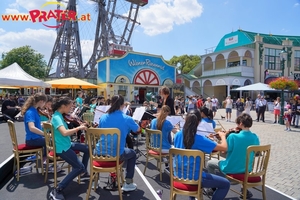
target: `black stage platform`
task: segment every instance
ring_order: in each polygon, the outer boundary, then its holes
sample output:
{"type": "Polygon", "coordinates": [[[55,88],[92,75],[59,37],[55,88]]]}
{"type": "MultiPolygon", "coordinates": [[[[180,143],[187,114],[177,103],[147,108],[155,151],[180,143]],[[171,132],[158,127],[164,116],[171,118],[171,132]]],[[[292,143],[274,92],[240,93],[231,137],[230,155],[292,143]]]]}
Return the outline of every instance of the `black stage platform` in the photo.
{"type": "MultiPolygon", "coordinates": [[[[16,200],[14,199],[35,200],[48,199],[49,194],[53,185],[53,174],[48,174],[48,181],[44,184],[44,177],[35,171],[30,174],[20,177],[20,181],[16,183],[16,179],[11,176],[6,179],[6,181],[2,181],[0,193],[0,199],[3,200],[16,200]]],[[[161,183],[159,180],[159,173],[156,169],[156,161],[149,162],[145,177],[142,173],[144,169],[145,158],[142,154],[137,160],[134,180],[138,187],[136,191],[127,193],[123,193],[123,200],[152,200],[159,199],[156,193],[157,190],[163,190],[163,194],[162,199],[166,200],[169,199],[169,176],[163,172],[163,179],[161,183]]],[[[79,185],[75,179],[64,191],[65,197],[69,200],[81,200],[86,198],[86,192],[89,180],[82,180],[79,185]]],[[[104,173],[100,175],[100,186],[95,193],[92,189],[90,199],[119,200],[118,191],[108,191],[103,189],[106,184],[108,174],[104,173]]],[[[0,143],[2,163],[11,153],[11,148],[10,139],[6,123],[1,123],[0,127],[2,138],[0,143]],[[3,159],[3,155],[7,155],[5,159],[3,159]]],[[[293,199],[279,192],[267,187],[266,189],[267,193],[267,199],[274,200],[286,200],[293,199]]],[[[22,122],[16,122],[16,128],[20,142],[24,137],[24,130],[22,122]]],[[[239,196],[233,192],[229,192],[225,200],[238,200],[239,196]]],[[[254,195],[252,200],[257,200],[262,199],[262,195],[258,191],[250,189],[254,195]]],[[[57,179],[60,180],[65,176],[65,172],[60,172],[57,179]]],[[[177,200],[189,199],[186,196],[177,196],[177,200]]],[[[142,140],[139,149],[144,149],[143,142],[142,140]]],[[[231,186],[238,189],[238,185],[231,186]]],[[[1,177],[5,176],[5,174],[1,173],[1,177]]],[[[204,197],[205,200],[210,198],[204,197]]],[[[25,164],[30,166],[30,163],[25,164]]]]}

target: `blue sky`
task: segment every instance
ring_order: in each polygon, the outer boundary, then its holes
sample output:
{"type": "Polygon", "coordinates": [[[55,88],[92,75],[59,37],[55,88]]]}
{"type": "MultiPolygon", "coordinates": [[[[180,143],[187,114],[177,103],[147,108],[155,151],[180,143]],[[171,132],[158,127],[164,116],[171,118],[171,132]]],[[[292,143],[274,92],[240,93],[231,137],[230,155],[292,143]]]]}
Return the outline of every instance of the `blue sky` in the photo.
{"type": "MultiPolygon", "coordinates": [[[[300,15],[300,0],[278,0],[274,1],[264,0],[253,0],[249,1],[239,0],[149,0],[149,4],[140,9],[138,20],[142,25],[136,27],[133,33],[131,41],[131,45],[135,51],[163,56],[167,60],[171,58],[175,55],[178,56],[186,54],[201,55],[205,54],[205,49],[217,46],[220,39],[226,34],[239,29],[253,32],[264,33],[270,33],[276,35],[296,35],[300,36],[300,27],[299,23],[300,15]]],[[[43,54],[47,63],[52,50],[56,36],[55,30],[47,28],[40,23],[24,22],[5,22],[0,18],[0,54],[20,46],[29,45],[37,51],[43,54]]],[[[48,0],[4,0],[0,2],[0,14],[28,13],[29,10],[38,9],[48,0]]],[[[95,21],[90,22],[82,22],[80,30],[81,34],[81,42],[84,61],[90,56],[92,47],[92,36],[88,34],[94,31],[95,21]]],[[[78,11],[82,13],[91,13],[91,17],[95,20],[95,5],[87,0],[78,0],[78,11]]],[[[117,0],[123,4],[120,4],[120,13],[125,13],[126,9],[122,5],[126,4],[126,0],[117,0]]],[[[117,23],[112,25],[118,27],[117,23]]]]}

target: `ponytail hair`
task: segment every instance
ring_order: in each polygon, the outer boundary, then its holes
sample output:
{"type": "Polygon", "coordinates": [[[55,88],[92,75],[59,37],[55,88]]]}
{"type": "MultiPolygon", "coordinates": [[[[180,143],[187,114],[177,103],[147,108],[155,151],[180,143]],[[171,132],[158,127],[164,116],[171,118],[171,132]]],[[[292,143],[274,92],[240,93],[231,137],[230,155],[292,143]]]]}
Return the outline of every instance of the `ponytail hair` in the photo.
{"type": "Polygon", "coordinates": [[[108,110],[107,113],[111,114],[112,113],[120,109],[121,107],[124,103],[124,98],[120,95],[114,95],[111,99],[111,106],[108,110]]]}
{"type": "Polygon", "coordinates": [[[54,113],[57,109],[58,110],[62,105],[64,105],[66,106],[72,103],[73,101],[68,97],[61,97],[57,99],[56,99],[52,105],[52,109],[54,113]]]}
{"type": "Polygon", "coordinates": [[[190,110],[190,111],[186,117],[185,122],[183,129],[183,134],[184,134],[183,138],[183,142],[186,149],[191,149],[195,139],[195,135],[197,131],[198,124],[200,123],[201,119],[201,115],[198,109],[192,109],[194,110],[190,110]]]}
{"type": "Polygon", "coordinates": [[[171,110],[169,106],[168,105],[164,105],[164,107],[163,105],[157,117],[157,124],[156,126],[157,130],[162,130],[162,128],[163,124],[166,119],[166,117],[170,114],[171,110]]]}
{"type": "Polygon", "coordinates": [[[47,100],[47,96],[44,94],[40,93],[36,93],[36,94],[31,96],[27,99],[22,107],[21,112],[22,115],[24,116],[26,112],[31,106],[35,106],[39,101],[43,101],[46,102],[47,100]]]}

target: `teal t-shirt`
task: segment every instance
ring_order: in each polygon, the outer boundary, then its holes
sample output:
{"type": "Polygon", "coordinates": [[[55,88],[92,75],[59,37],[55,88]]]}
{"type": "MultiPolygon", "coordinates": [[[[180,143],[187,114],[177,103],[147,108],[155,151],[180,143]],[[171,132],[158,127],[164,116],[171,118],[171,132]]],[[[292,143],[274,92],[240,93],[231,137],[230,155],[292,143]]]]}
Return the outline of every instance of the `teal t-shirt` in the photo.
{"type": "MultiPolygon", "coordinates": [[[[193,179],[197,180],[200,178],[198,177],[200,166],[200,157],[195,160],[191,159],[188,161],[186,157],[182,158],[178,157],[178,163],[175,162],[175,159],[173,165],[174,168],[178,165],[179,176],[181,176],[182,169],[183,171],[184,178],[187,178],[187,175],[189,175],[188,179],[193,179]],[[191,176],[194,164],[195,162],[195,177],[191,176]],[[183,165],[183,170],[181,163],[185,163],[183,165]],[[189,172],[188,174],[188,170],[189,168],[189,172]],[[179,165],[177,164],[180,163],[179,165]]],[[[194,143],[191,148],[191,149],[200,150],[205,153],[211,153],[216,146],[218,144],[204,136],[195,134],[194,143]]],[[[174,147],[177,148],[185,149],[183,142],[184,135],[183,131],[180,131],[175,134],[174,139],[174,147]]],[[[203,171],[202,176],[202,177],[206,177],[206,173],[204,172],[203,171]]]]}
{"type": "Polygon", "coordinates": [[[90,112],[93,113],[96,107],[96,104],[90,104],[90,112]]]}
{"type": "Polygon", "coordinates": [[[66,130],[67,129],[68,129],[67,123],[65,121],[61,113],[57,111],[56,110],[52,116],[52,120],[51,121],[54,131],[55,141],[56,149],[56,153],[62,153],[62,151],[67,151],[71,146],[71,140],[70,136],[64,136],[60,133],[58,129],[60,126],[64,126],[66,130]]]}
{"type": "Polygon", "coordinates": [[[76,106],[80,108],[81,110],[83,103],[83,99],[81,97],[77,97],[75,101],[76,101],[76,106]]]}
{"type": "MultiPolygon", "coordinates": [[[[226,159],[219,162],[219,166],[221,171],[226,174],[231,174],[244,173],[245,171],[246,154],[248,146],[253,145],[258,145],[260,144],[258,136],[250,131],[241,130],[238,134],[230,134],[227,139],[228,149],[226,159]]],[[[250,160],[249,170],[253,169],[250,166],[252,162],[253,161],[254,155],[253,155],[250,160]]]]}

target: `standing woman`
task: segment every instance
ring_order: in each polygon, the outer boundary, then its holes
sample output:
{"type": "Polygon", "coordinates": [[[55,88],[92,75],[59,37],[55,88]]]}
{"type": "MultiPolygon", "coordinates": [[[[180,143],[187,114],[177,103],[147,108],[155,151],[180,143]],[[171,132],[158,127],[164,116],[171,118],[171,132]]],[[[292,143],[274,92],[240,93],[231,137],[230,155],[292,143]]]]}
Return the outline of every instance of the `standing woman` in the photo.
{"type": "Polygon", "coordinates": [[[170,114],[168,115],[175,115],[174,101],[170,95],[170,91],[168,87],[164,86],[161,89],[161,95],[163,99],[163,101],[162,105],[166,105],[170,107],[170,114]]]}
{"type": "MultiPolygon", "coordinates": [[[[126,140],[127,135],[131,132],[136,132],[140,131],[139,125],[134,121],[132,117],[128,116],[123,113],[123,109],[125,105],[123,96],[118,95],[114,95],[111,100],[111,106],[107,112],[107,114],[102,115],[99,121],[99,128],[118,128],[121,134],[120,139],[120,161],[127,161],[126,171],[126,175],[125,177],[126,181],[123,185],[122,190],[125,191],[132,191],[136,190],[137,186],[133,181],[133,178],[135,170],[136,158],[136,154],[134,150],[129,148],[125,148],[126,140]]],[[[101,140],[96,144],[96,148],[98,155],[103,154],[100,152],[101,140]]]]}
{"type": "Polygon", "coordinates": [[[245,113],[249,114],[250,116],[250,111],[252,106],[252,102],[250,101],[250,97],[248,97],[246,98],[245,107],[245,113]]]}
{"type": "MultiPolygon", "coordinates": [[[[184,126],[182,130],[176,133],[174,140],[174,146],[175,148],[200,150],[206,153],[211,153],[213,150],[218,151],[227,151],[227,140],[226,142],[225,132],[217,132],[221,138],[221,143],[219,144],[211,140],[204,136],[196,134],[197,130],[197,127],[201,120],[201,116],[199,110],[195,109],[190,111],[187,116],[185,122],[184,126]]],[[[216,188],[212,196],[212,200],[220,200],[225,198],[228,192],[230,186],[230,182],[226,178],[212,174],[204,172],[202,172],[202,181],[201,183],[203,188],[216,188]]],[[[195,166],[195,171],[199,170],[200,166],[199,160],[194,164],[190,163],[190,170],[192,170],[191,166],[195,166]]],[[[184,163],[184,168],[187,169],[187,163],[184,163]]],[[[190,197],[190,200],[195,200],[195,197],[190,197]]],[[[181,164],[177,166],[177,167],[181,167],[181,164]]]]}
{"type": "Polygon", "coordinates": [[[31,146],[35,146],[44,147],[43,155],[45,156],[46,152],[45,146],[46,148],[44,133],[42,130],[42,126],[39,114],[37,108],[45,107],[44,106],[47,100],[47,96],[41,93],[37,93],[33,96],[31,96],[27,99],[22,108],[21,113],[24,117],[24,122],[26,135],[25,139],[26,145],[31,146]]]}
{"type": "Polygon", "coordinates": [[[70,136],[77,133],[80,130],[86,130],[86,126],[82,125],[72,129],[68,129],[67,123],[65,121],[62,114],[66,114],[70,112],[73,103],[69,97],[60,97],[53,105],[53,114],[51,122],[54,130],[56,150],[56,154],[72,166],[72,170],[59,184],[57,188],[53,188],[50,194],[52,198],[57,199],[65,199],[62,192],[72,180],[76,177],[81,174],[82,177],[88,177],[87,167],[89,158],[89,153],[88,146],[84,144],[71,142],[70,136]],[[76,151],[83,152],[82,162],[79,160],[75,152],[76,151]]]}

